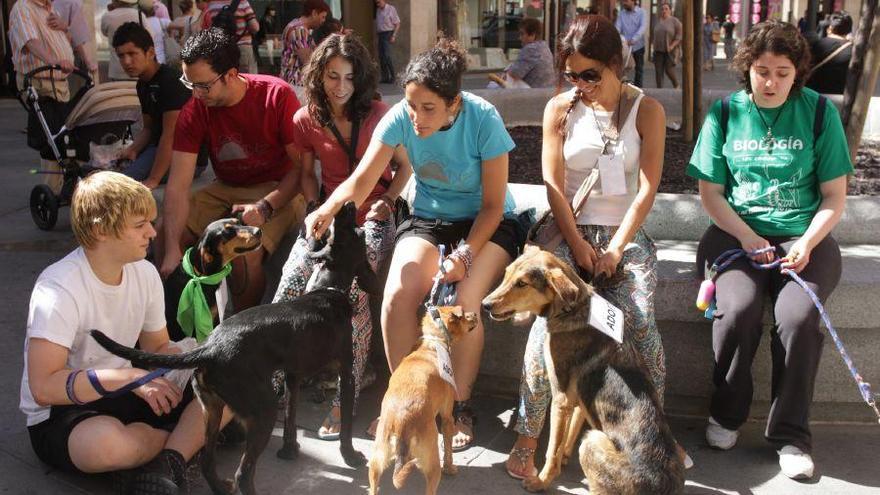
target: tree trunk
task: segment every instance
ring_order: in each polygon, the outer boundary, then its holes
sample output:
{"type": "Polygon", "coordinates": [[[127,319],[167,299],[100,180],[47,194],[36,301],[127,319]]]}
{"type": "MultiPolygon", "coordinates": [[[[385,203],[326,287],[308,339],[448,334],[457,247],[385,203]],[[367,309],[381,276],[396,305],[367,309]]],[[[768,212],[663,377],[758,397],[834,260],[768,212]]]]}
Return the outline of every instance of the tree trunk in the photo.
{"type": "Polygon", "coordinates": [[[616,2],[612,2],[611,0],[598,0],[598,11],[599,15],[604,15],[607,19],[611,20],[613,19],[612,12],[615,6],[616,2]]]}
{"type": "Polygon", "coordinates": [[[458,6],[459,0],[440,0],[439,7],[439,14],[438,18],[439,22],[439,28],[447,38],[456,39],[460,39],[460,34],[458,28],[458,6]]]}
{"type": "Polygon", "coordinates": [[[877,0],[863,0],[861,9],[860,22],[858,28],[854,34],[851,60],[849,65],[844,95],[844,99],[841,117],[843,124],[847,126],[855,99],[857,89],[865,64],[865,59],[868,49],[868,43],[877,7],[877,0]]]}
{"type": "Polygon", "coordinates": [[[860,33],[867,38],[867,47],[861,72],[854,95],[850,112],[848,114],[848,119],[844,125],[851,157],[854,161],[859,147],[872,96],[880,71],[880,16],[877,11],[877,0],[865,0],[864,4],[870,4],[873,16],[873,20],[869,36],[865,33],[860,33]]]}
{"type": "Polygon", "coordinates": [[[683,39],[681,43],[682,53],[682,124],[683,140],[688,143],[693,142],[699,129],[699,111],[701,72],[702,68],[701,60],[702,48],[702,32],[700,16],[701,2],[685,2],[683,9],[683,39]]]}

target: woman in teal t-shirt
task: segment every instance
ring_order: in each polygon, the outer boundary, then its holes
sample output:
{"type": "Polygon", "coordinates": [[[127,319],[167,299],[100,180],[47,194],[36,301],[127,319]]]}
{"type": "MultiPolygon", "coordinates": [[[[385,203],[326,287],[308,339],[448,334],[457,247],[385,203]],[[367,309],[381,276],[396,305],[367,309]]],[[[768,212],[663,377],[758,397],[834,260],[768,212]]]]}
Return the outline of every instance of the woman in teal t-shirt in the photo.
{"type": "MultiPolygon", "coordinates": [[[[846,139],[836,107],[803,86],[809,70],[809,47],[793,25],[771,20],[755,26],[736,54],[732,65],[740,74],[745,89],[731,95],[725,124],[721,101],[715,103],[705,121],[688,168],[688,174],[698,180],[701,200],[713,222],[699,244],[697,263],[701,271],[727,249],[740,248],[750,252],[772,246],[776,250],[751,257],[762,264],[784,256],[782,267],[798,272],[823,302],[831,293],[842,275],[840,250],[830,233],[844,212],[847,176],[852,170],[846,139]]],[[[765,438],[778,449],[781,472],[792,479],[810,478],[813,473],[809,411],[823,338],[819,328],[819,315],[808,295],[789,277],[776,270],[758,270],[741,258],[716,277],[716,310],[713,323],[714,385],[706,436],[709,446],[725,450],[736,444],[738,429],[748,417],[753,391],[751,365],[761,337],[764,300],[769,292],[774,304],[775,325],[771,345],[774,385],[765,438]]]]}
{"type": "MultiPolygon", "coordinates": [[[[525,239],[526,230],[513,214],[514,202],[507,189],[508,152],[515,147],[496,109],[483,99],[460,90],[462,75],[466,68],[466,56],[454,42],[442,39],[435,47],[416,56],[409,64],[402,77],[405,98],[389,110],[377,126],[366,152],[353,174],[334,191],[321,207],[306,218],[306,232],[319,238],[326,231],[334,215],[346,201],[363,202],[376,183],[396,148],[404,146],[416,177],[412,216],[398,226],[396,243],[384,291],[382,314],[382,328],[388,362],[392,372],[417,343],[421,334],[417,313],[437,276],[447,283],[457,282],[457,302],[465,311],[480,312],[480,301],[499,280],[505,268],[519,253],[525,239]],[[439,249],[441,244],[451,248],[444,261],[445,275],[438,272],[439,249]]],[[[469,446],[473,440],[473,414],[467,402],[478,371],[483,344],[483,324],[479,325],[452,346],[452,361],[457,389],[453,449],[460,450],[469,446]]]]}

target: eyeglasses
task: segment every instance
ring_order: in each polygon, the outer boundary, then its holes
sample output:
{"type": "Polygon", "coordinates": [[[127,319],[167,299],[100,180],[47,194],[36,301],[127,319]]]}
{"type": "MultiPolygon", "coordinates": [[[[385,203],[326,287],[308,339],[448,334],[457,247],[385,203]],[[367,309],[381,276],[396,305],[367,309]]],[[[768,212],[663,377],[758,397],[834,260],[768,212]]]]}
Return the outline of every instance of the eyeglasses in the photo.
{"type": "Polygon", "coordinates": [[[591,68],[578,73],[571,71],[567,71],[563,73],[567,80],[573,84],[577,84],[578,80],[580,80],[588,84],[594,85],[600,83],[602,79],[602,73],[601,69],[591,68]]]}
{"type": "Polygon", "coordinates": [[[188,80],[184,74],[178,80],[188,89],[194,91],[199,91],[205,93],[209,92],[213,85],[222,78],[225,74],[221,74],[211,81],[207,83],[194,83],[188,80]]]}

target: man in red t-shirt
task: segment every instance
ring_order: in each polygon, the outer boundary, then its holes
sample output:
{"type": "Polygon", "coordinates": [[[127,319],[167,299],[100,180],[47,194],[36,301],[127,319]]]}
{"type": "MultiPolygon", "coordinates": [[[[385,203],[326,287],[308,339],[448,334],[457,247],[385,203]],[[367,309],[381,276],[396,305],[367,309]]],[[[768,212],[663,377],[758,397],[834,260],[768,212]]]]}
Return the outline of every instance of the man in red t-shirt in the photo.
{"type": "Polygon", "coordinates": [[[167,277],[178,265],[182,256],[182,247],[191,245],[210,222],[241,210],[245,224],[262,227],[263,248],[240,257],[234,263],[232,284],[244,288],[242,293],[232,295],[236,310],[258,305],[262,297],[266,280],[261,266],[266,251],[272,253],[284,235],[303,218],[304,207],[299,184],[300,159],[294,144],[293,115],[300,106],[298,99],[289,85],[276,77],[238,73],[239,48],[233,39],[219,28],[210,28],[192,36],[182,51],[184,85],[192,89],[193,98],[181,109],[175,130],[171,168],[164,200],[164,253],[160,261],[160,273],[167,277]],[[206,144],[217,180],[188,197],[199,151],[206,144]]]}

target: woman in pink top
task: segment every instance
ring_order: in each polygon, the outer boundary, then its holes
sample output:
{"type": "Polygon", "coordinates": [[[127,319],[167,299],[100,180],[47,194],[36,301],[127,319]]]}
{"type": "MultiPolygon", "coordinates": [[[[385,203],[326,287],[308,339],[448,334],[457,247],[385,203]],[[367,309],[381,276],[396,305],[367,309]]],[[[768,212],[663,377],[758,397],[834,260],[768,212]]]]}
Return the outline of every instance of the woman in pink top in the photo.
{"type": "MultiPolygon", "coordinates": [[[[296,134],[294,143],[302,155],[302,171],[301,184],[304,196],[311,210],[349,176],[365,151],[375,127],[389,107],[375,98],[378,79],[378,70],[368,51],[355,35],[331,34],[315,49],[304,72],[304,84],[309,106],[300,108],[293,117],[296,134]],[[321,162],[320,186],[315,164],[316,159],[321,162]]],[[[371,266],[376,271],[393,247],[395,231],[392,216],[394,203],[412,173],[405,151],[401,146],[395,153],[395,161],[400,165],[396,174],[387,166],[376,186],[358,211],[358,222],[364,229],[371,266]]],[[[353,332],[355,393],[356,401],[362,384],[365,365],[368,357],[372,328],[368,295],[354,284],[350,293],[355,312],[352,320],[353,332]]],[[[305,238],[299,236],[283,269],[281,280],[273,302],[289,300],[303,294],[314,267],[305,238]]],[[[318,432],[320,438],[330,440],[338,439],[340,427],[339,395],[332,401],[332,408],[318,432]]]]}

